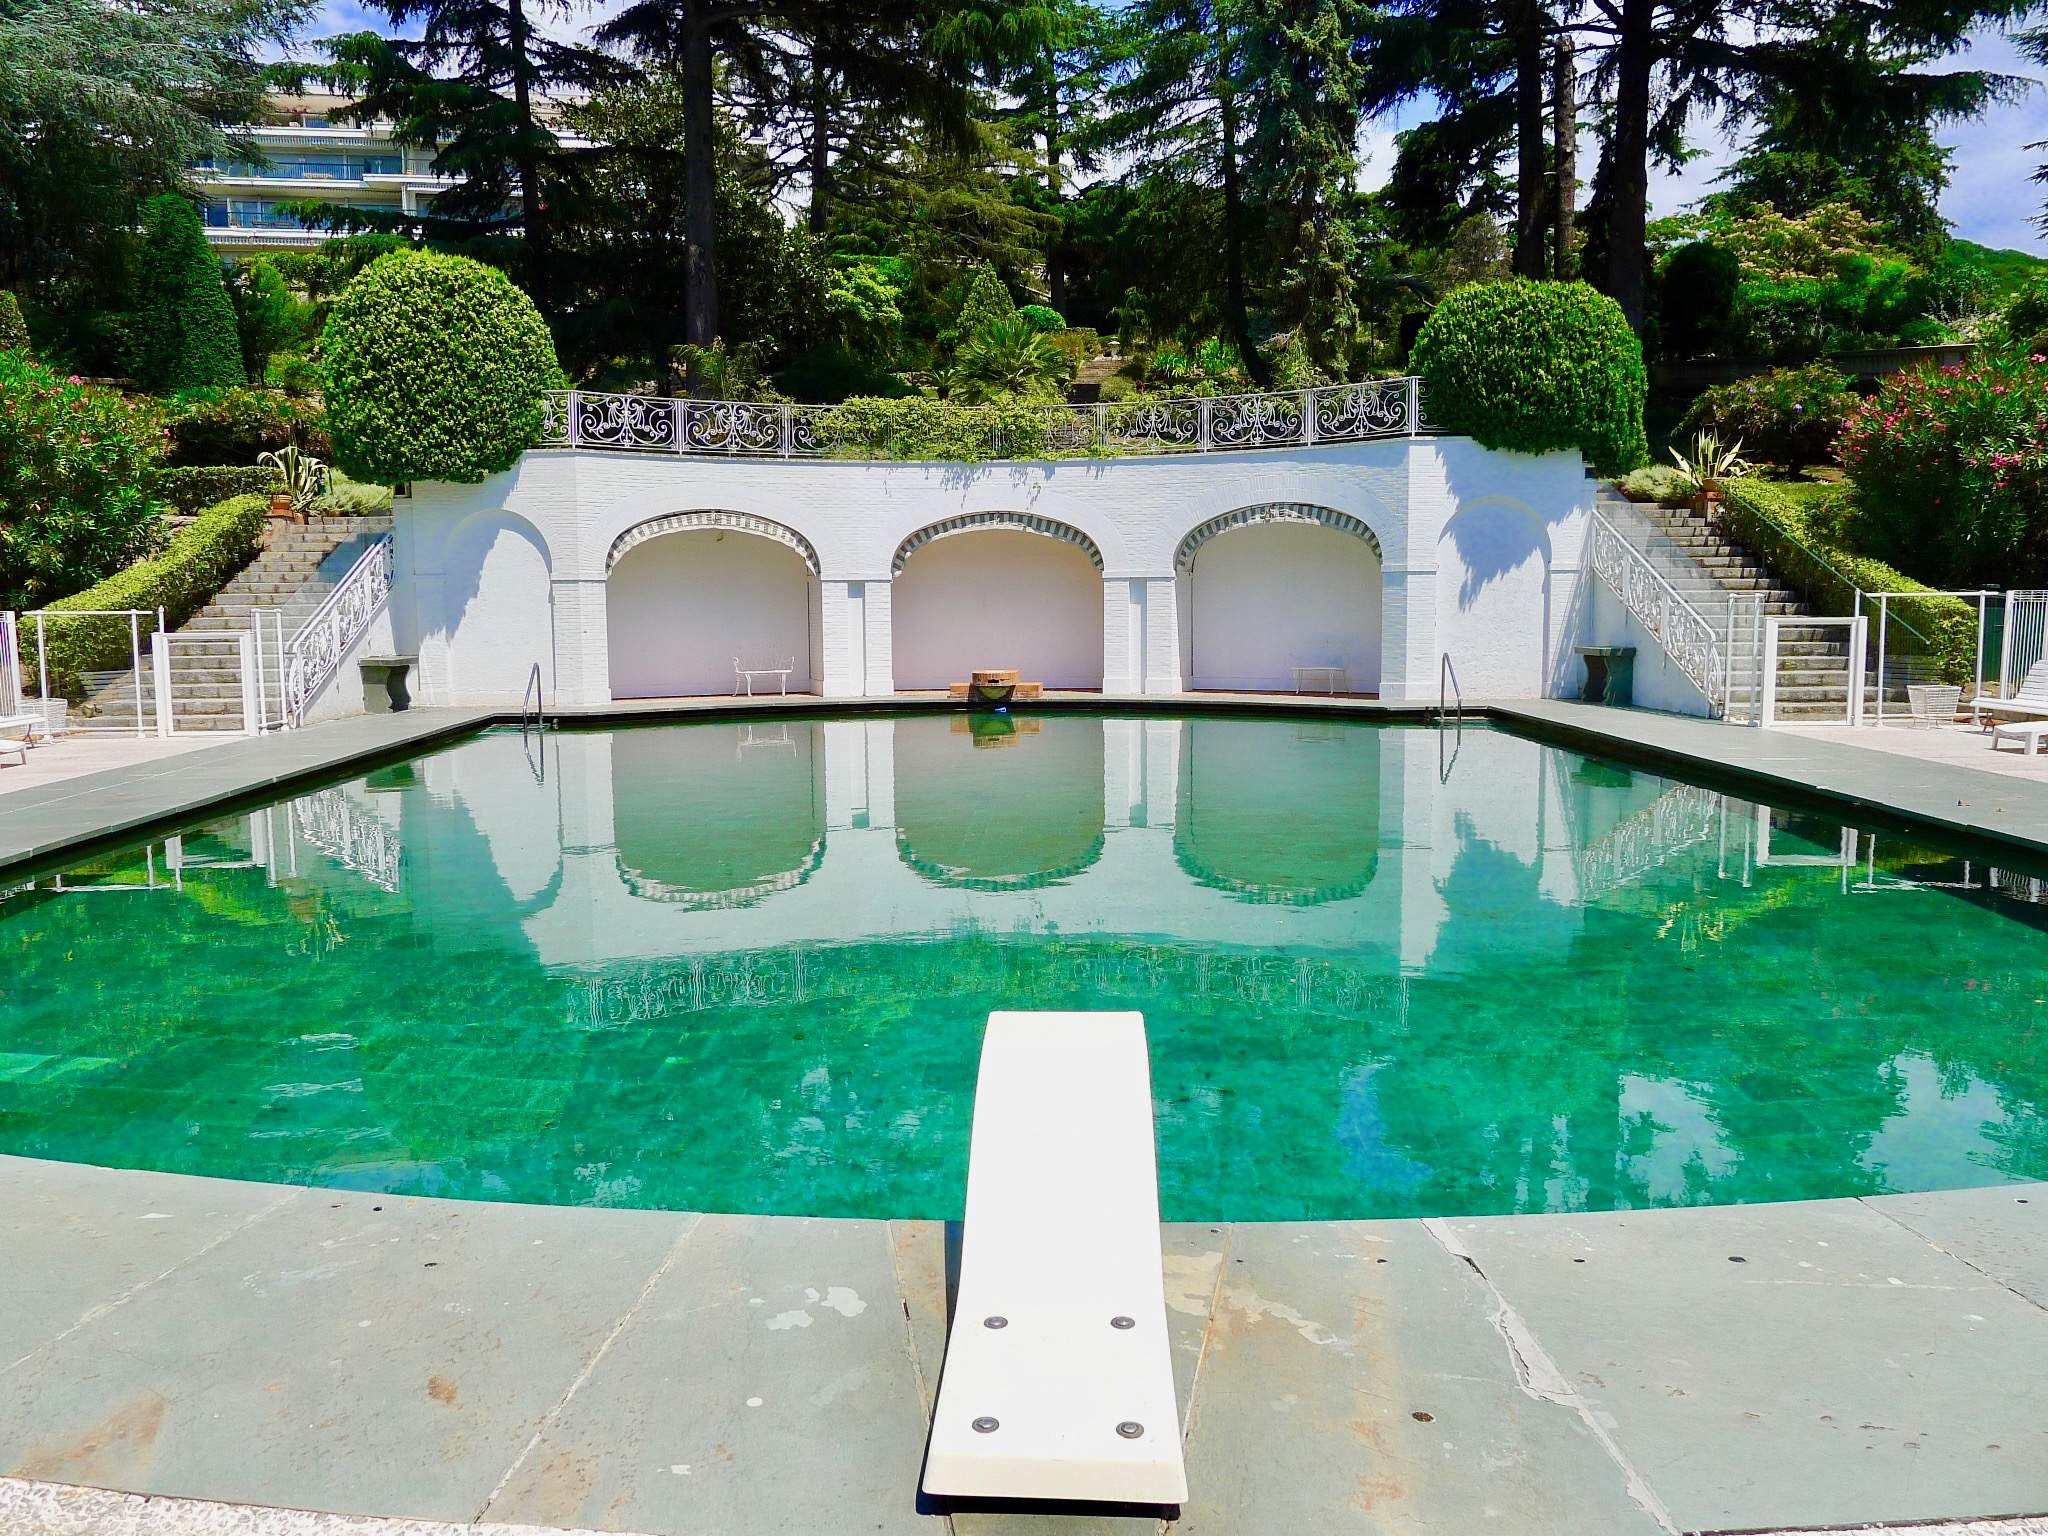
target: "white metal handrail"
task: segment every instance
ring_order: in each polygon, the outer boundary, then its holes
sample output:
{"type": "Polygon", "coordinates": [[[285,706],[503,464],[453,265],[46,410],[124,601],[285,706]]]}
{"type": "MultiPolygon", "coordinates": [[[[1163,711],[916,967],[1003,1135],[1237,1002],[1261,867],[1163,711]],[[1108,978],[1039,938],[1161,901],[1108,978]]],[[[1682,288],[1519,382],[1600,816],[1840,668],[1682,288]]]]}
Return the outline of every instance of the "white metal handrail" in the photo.
{"type": "Polygon", "coordinates": [[[1597,510],[1591,511],[1592,565],[1595,575],[1614,592],[1628,611],[1663,648],[1667,656],[1700,691],[1717,712],[1725,708],[1727,696],[1727,665],[1721,642],[1710,622],[1689,604],[1643,554],[1597,510]]]}
{"type": "Polygon", "coordinates": [[[389,597],[393,573],[393,536],[383,534],[371,544],[320,606],[284,645],[283,687],[286,716],[292,726],[301,725],[314,694],[333,674],[389,597]]]}
{"type": "MultiPolygon", "coordinates": [[[[1427,435],[1419,378],[1405,377],[1282,391],[1077,405],[1055,403],[1042,406],[1043,441],[1031,456],[1076,456],[1130,450],[1149,452],[1217,452],[1427,435]]],[[[545,400],[539,447],[787,457],[826,456],[833,452],[825,421],[838,406],[706,400],[573,391],[552,392],[545,400]]],[[[968,412],[976,407],[942,406],[942,410],[968,412]]]]}

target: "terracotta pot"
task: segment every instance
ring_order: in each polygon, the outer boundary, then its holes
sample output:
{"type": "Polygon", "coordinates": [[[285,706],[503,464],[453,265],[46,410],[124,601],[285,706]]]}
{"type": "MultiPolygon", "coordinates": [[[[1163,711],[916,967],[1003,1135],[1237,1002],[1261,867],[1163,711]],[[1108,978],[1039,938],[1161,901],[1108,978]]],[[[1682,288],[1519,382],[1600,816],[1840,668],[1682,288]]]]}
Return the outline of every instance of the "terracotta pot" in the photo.
{"type": "Polygon", "coordinates": [[[1694,511],[1702,517],[1711,520],[1717,517],[1719,508],[1723,498],[1719,490],[1706,490],[1695,495],[1691,504],[1694,511]]]}
{"type": "Polygon", "coordinates": [[[270,493],[268,513],[270,517],[294,520],[299,520],[291,493],[283,489],[270,493]]]}

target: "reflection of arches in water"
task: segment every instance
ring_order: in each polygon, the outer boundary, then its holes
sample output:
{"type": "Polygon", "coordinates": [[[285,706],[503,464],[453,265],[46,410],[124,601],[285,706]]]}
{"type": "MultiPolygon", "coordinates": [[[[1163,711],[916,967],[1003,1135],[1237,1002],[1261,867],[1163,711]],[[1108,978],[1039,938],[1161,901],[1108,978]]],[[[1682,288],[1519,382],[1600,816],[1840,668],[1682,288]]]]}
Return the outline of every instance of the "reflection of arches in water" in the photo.
{"type": "Polygon", "coordinates": [[[744,907],[806,882],[822,863],[826,838],[822,739],[816,723],[791,723],[785,737],[763,740],[760,726],[661,728],[618,731],[611,748],[614,838],[618,871],[630,890],[647,899],[705,909],[744,907]]]}
{"type": "Polygon", "coordinates": [[[1176,861],[1192,880],[1242,901],[1310,906],[1357,896],[1369,885],[1377,869],[1379,833],[1379,762],[1376,731],[1354,727],[1305,731],[1292,723],[1191,718],[1184,727],[1174,845],[1176,861]]]}
{"type": "Polygon", "coordinates": [[[898,719],[894,739],[897,846],[903,863],[923,878],[942,885],[972,889],[1027,889],[1069,879],[1093,865],[1103,852],[1104,725],[1100,720],[1056,716],[1019,722],[1040,727],[1001,738],[998,746],[972,735],[967,715],[898,719]]]}

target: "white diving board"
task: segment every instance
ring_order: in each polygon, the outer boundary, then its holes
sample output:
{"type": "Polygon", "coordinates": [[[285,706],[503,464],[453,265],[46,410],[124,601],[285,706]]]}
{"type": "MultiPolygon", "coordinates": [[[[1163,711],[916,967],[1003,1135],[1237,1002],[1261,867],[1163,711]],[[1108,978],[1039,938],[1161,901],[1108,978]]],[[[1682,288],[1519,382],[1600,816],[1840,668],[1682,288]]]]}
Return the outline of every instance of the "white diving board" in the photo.
{"type": "Polygon", "coordinates": [[[923,1481],[924,1493],[938,1498],[1047,1500],[1178,1505],[1188,1493],[1166,1326],[1149,1062],[1141,1013],[998,1012],[989,1015],[976,1090],[958,1290],[923,1481]]]}

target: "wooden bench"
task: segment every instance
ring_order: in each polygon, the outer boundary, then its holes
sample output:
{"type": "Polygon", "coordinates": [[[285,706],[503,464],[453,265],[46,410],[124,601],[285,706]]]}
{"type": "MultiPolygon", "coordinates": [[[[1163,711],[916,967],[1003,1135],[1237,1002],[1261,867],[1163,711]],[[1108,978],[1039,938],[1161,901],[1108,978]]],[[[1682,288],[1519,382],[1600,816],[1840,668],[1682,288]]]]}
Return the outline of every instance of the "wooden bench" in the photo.
{"type": "Polygon", "coordinates": [[[924,1492],[941,1499],[1024,1499],[1177,1506],[1187,1495],[1166,1324],[1149,1067],[1143,1018],[1139,1013],[996,1012],[987,1021],[976,1092],[958,1290],[923,1481],[924,1492]]]}

